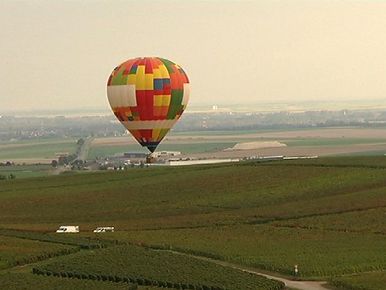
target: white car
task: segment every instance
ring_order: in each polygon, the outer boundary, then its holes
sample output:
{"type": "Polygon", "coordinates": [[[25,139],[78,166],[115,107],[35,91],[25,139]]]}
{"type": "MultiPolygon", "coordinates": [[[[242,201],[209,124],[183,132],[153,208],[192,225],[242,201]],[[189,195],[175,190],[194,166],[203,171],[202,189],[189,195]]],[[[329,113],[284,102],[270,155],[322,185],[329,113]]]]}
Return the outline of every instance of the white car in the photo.
{"type": "Polygon", "coordinates": [[[98,227],[92,232],[97,233],[112,232],[114,232],[114,227],[98,227]]]}
{"type": "Polygon", "coordinates": [[[60,226],[58,230],[57,229],[56,233],[79,233],[79,226],[60,226]]]}

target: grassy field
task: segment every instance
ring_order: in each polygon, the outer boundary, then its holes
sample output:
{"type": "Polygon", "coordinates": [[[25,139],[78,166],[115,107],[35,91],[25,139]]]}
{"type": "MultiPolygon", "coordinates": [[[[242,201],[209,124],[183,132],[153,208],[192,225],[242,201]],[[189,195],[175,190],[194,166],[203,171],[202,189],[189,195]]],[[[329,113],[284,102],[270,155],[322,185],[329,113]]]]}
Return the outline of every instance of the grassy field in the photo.
{"type": "Polygon", "coordinates": [[[112,156],[116,154],[121,154],[125,152],[142,152],[147,153],[147,149],[142,147],[135,144],[129,144],[131,145],[117,146],[92,146],[90,149],[88,156],[89,159],[101,158],[109,156],[112,156]]]}
{"type": "Polygon", "coordinates": [[[36,177],[47,176],[52,168],[52,166],[47,164],[43,164],[39,165],[20,165],[4,166],[0,166],[0,175],[4,175],[8,176],[12,174],[16,176],[16,178],[23,178],[36,177]]]}
{"type": "MultiPolygon", "coordinates": [[[[68,289],[77,290],[129,290],[127,283],[118,283],[97,281],[87,280],[83,280],[64,278],[51,277],[34,275],[30,273],[6,273],[4,274],[0,274],[0,289],[5,290],[30,290],[34,289],[45,290],[70,290],[68,289]]],[[[155,290],[155,288],[141,287],[140,290],[155,290]]]]}
{"type": "Polygon", "coordinates": [[[82,227],[91,228],[100,223],[114,223],[121,229],[203,226],[241,222],[257,223],[269,220],[286,219],[375,208],[386,204],[385,192],[386,188],[385,169],[352,167],[342,164],[338,167],[319,165],[320,161],[311,161],[318,166],[293,165],[242,163],[240,164],[177,168],[147,168],[130,170],[126,172],[99,173],[18,180],[2,182],[0,190],[0,224],[4,227],[28,228],[32,226],[44,230],[54,230],[59,223],[79,223],[82,227]]]}
{"type": "Polygon", "coordinates": [[[200,260],[181,255],[177,255],[170,253],[145,249],[141,247],[129,245],[122,246],[112,247],[94,252],[84,252],[68,257],[59,258],[54,262],[50,263],[39,268],[40,271],[55,273],[85,273],[89,275],[102,276],[109,276],[119,277],[115,280],[122,280],[126,278],[141,285],[146,284],[153,284],[162,287],[170,284],[176,288],[185,284],[184,289],[191,289],[191,284],[195,287],[202,285],[212,289],[219,287],[222,289],[237,290],[256,289],[282,289],[284,284],[261,277],[200,260]]]}
{"type": "Polygon", "coordinates": [[[44,242],[11,237],[3,236],[0,235],[0,269],[3,269],[36,261],[51,257],[55,255],[59,255],[68,253],[73,252],[74,248],[71,246],[67,246],[60,244],[56,244],[44,242]]]}
{"type": "Polygon", "coordinates": [[[188,253],[198,254],[210,257],[214,256],[219,259],[288,275],[294,275],[293,269],[295,264],[299,266],[299,277],[308,278],[323,279],[330,276],[386,269],[386,255],[379,255],[386,247],[386,239],[381,235],[368,235],[317,230],[284,228],[267,225],[238,225],[236,226],[227,226],[192,229],[185,229],[142,231],[132,231],[105,235],[110,238],[131,241],[137,243],[146,243],[150,245],[159,245],[163,247],[176,249],[188,253]]]}
{"type": "Polygon", "coordinates": [[[75,138],[67,137],[40,137],[39,138],[27,139],[12,141],[0,141],[0,146],[10,146],[8,145],[16,146],[20,146],[22,145],[29,146],[32,144],[47,144],[64,143],[68,142],[69,143],[76,142],[75,138]]]}
{"type": "MultiPolygon", "coordinates": [[[[175,168],[141,168],[120,172],[104,172],[2,181],[0,189],[0,227],[21,230],[8,232],[8,236],[49,243],[56,243],[76,246],[76,242],[59,240],[53,232],[61,224],[75,224],[80,226],[82,234],[68,237],[72,239],[101,238],[122,243],[135,242],[224,260],[288,276],[293,276],[293,265],[299,265],[299,278],[339,279],[339,275],[386,270],[385,237],[386,219],[386,157],[333,157],[310,160],[281,161],[260,163],[256,162],[175,168]],[[94,227],[103,226],[116,226],[117,232],[97,236],[90,232],[94,227]],[[50,233],[23,234],[31,230],[50,233]]],[[[123,246],[125,253],[117,254],[121,246],[109,246],[106,250],[95,249],[53,259],[51,266],[91,271],[97,263],[74,263],[76,254],[98,262],[103,251],[112,257],[129,255],[129,251],[123,246]]],[[[370,287],[377,284],[377,276],[369,276],[365,278],[370,287]]],[[[347,278],[346,284],[356,282],[347,278]]],[[[117,259],[121,265],[126,261],[117,259]]],[[[154,275],[147,279],[156,279],[154,275]]]]}
{"type": "Polygon", "coordinates": [[[386,211],[385,207],[379,207],[366,210],[354,211],[350,211],[346,213],[342,213],[332,214],[295,219],[290,219],[283,221],[278,221],[271,224],[275,225],[295,228],[312,229],[345,232],[370,233],[386,235],[386,211]]]}
{"type": "Polygon", "coordinates": [[[42,141],[16,142],[14,143],[0,144],[0,160],[24,159],[35,158],[50,158],[54,159],[56,153],[68,152],[69,153],[74,153],[76,149],[76,139],[55,139],[51,140],[47,139],[42,141]]]}
{"type": "Polygon", "coordinates": [[[347,276],[332,279],[332,284],[340,289],[353,290],[381,290],[386,289],[386,272],[375,272],[371,273],[366,273],[347,276]]]}

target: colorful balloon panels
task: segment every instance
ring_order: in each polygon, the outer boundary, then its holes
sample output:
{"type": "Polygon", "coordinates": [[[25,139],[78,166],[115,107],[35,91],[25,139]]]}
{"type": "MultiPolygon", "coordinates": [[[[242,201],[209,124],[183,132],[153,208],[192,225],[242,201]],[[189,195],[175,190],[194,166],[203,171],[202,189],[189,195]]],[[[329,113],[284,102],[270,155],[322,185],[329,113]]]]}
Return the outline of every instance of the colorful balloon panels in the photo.
{"type": "Polygon", "coordinates": [[[141,145],[147,147],[152,153],[168,132],[178,120],[185,109],[189,99],[190,90],[188,77],[181,67],[174,63],[166,59],[154,57],[139,58],[131,59],[123,63],[114,69],[108,80],[107,87],[107,93],[110,105],[115,115],[118,119],[127,129],[141,145]]]}

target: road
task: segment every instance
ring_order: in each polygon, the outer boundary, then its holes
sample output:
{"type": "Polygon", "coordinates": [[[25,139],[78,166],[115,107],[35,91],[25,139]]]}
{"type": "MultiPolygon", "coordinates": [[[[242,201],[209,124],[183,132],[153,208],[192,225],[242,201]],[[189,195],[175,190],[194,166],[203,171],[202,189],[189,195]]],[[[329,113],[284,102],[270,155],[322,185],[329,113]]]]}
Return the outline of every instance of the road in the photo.
{"type": "Polygon", "coordinates": [[[90,146],[94,138],[92,137],[87,137],[84,141],[83,145],[80,148],[78,153],[77,160],[84,161],[86,161],[87,158],[89,153],[90,146]]]}

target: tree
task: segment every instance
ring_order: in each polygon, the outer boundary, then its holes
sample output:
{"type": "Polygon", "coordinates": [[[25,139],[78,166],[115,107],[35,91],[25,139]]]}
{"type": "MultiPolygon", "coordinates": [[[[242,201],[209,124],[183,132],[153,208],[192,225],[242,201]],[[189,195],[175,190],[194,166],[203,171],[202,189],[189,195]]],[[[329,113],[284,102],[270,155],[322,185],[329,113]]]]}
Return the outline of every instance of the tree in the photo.
{"type": "Polygon", "coordinates": [[[84,144],[85,140],[82,138],[81,138],[77,141],[77,145],[82,146],[84,144]]]}
{"type": "Polygon", "coordinates": [[[56,168],[58,165],[58,161],[56,160],[52,160],[51,165],[52,167],[56,168]]]}

